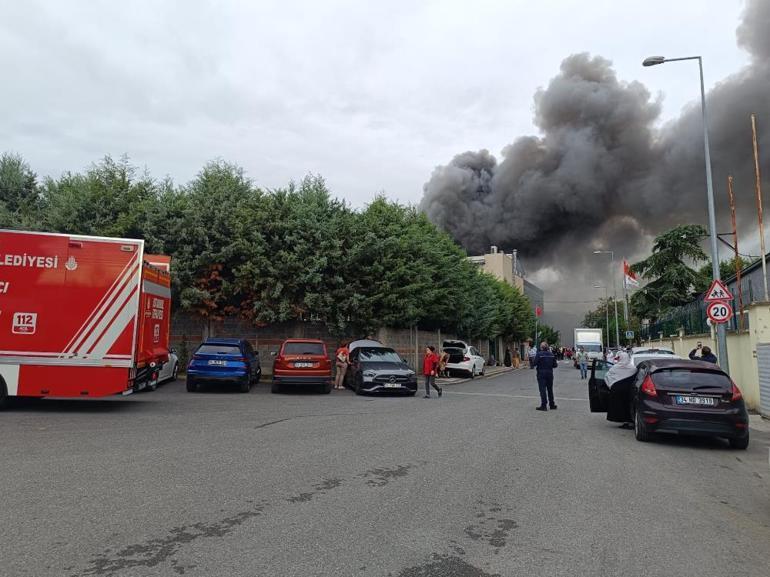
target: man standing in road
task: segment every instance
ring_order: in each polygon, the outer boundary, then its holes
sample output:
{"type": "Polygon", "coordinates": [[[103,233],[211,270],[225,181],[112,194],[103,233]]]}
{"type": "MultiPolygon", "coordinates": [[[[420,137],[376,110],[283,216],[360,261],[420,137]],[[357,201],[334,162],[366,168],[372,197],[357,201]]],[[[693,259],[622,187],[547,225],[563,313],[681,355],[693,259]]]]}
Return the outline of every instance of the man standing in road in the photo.
{"type": "Polygon", "coordinates": [[[547,411],[549,407],[553,410],[558,409],[554,399],[553,384],[553,369],[558,366],[557,360],[549,348],[547,342],[541,342],[540,349],[535,356],[534,362],[537,372],[537,379],[541,399],[541,403],[537,410],[542,411],[547,411]]]}
{"type": "Polygon", "coordinates": [[[425,380],[425,388],[426,390],[424,398],[430,398],[430,393],[431,385],[437,392],[439,397],[441,397],[443,392],[442,388],[438,386],[435,382],[439,361],[439,356],[437,355],[433,346],[428,346],[425,351],[425,355],[423,361],[423,373],[425,380]]]}
{"type": "Polygon", "coordinates": [[[587,373],[588,355],[585,351],[583,347],[580,347],[579,351],[576,356],[577,361],[580,369],[581,379],[587,379],[587,373]]]}

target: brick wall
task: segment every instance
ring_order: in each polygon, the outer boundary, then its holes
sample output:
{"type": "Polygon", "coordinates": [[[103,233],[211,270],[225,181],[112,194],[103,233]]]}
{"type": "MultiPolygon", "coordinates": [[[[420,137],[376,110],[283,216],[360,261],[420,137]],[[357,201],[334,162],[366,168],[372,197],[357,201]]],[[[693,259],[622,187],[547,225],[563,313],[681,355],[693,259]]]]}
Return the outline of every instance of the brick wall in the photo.
{"type": "MultiPolygon", "coordinates": [[[[171,326],[171,346],[175,348],[180,357],[181,366],[185,366],[192,351],[207,337],[242,338],[248,339],[259,353],[264,374],[268,375],[272,373],[272,360],[271,353],[278,351],[282,342],[288,338],[311,338],[325,341],[331,357],[342,342],[352,339],[341,339],[330,335],[324,323],[296,321],[276,324],[265,327],[256,327],[250,322],[231,317],[221,321],[207,321],[182,312],[173,316],[171,326]]],[[[458,339],[457,335],[434,331],[384,328],[379,330],[373,337],[396,350],[413,367],[418,367],[421,361],[424,349],[427,345],[433,345],[438,349],[441,345],[441,341],[448,339],[458,339]]],[[[489,358],[489,344],[487,340],[475,340],[468,343],[477,348],[483,357],[489,358]]]]}

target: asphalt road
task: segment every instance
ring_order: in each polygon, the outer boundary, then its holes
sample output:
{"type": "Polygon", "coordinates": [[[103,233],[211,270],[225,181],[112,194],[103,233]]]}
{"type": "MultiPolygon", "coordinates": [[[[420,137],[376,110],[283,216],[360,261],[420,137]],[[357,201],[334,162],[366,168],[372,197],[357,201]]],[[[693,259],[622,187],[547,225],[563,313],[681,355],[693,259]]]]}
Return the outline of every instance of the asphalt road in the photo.
{"type": "Polygon", "coordinates": [[[453,385],[441,399],[357,397],[351,393],[271,395],[264,384],[247,395],[233,392],[188,394],[180,381],[150,393],[99,401],[48,401],[23,403],[0,415],[0,536],[0,576],[309,576],[414,577],[566,576],[770,576],[770,503],[769,434],[754,432],[749,451],[733,451],[723,441],[667,438],[651,444],[636,443],[632,434],[588,412],[585,385],[566,364],[557,372],[557,411],[538,413],[533,373],[526,369],[489,379],[453,385]]]}

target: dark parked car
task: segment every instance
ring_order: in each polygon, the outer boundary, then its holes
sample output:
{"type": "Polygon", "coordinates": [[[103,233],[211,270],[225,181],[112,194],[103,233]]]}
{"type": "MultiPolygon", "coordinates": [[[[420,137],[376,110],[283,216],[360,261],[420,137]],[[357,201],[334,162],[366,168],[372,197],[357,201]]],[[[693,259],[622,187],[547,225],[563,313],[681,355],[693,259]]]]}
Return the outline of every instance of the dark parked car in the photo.
{"type": "Polygon", "coordinates": [[[201,344],[195,352],[187,368],[187,392],[196,392],[202,384],[210,383],[225,384],[236,384],[241,392],[248,392],[253,384],[259,381],[261,374],[260,358],[246,339],[211,338],[201,344]]]}
{"type": "Polygon", "coordinates": [[[279,392],[286,386],[293,386],[312,385],[319,386],[324,395],[330,393],[332,380],[332,368],[325,343],[321,340],[303,339],[288,339],[283,343],[274,360],[272,390],[273,394],[279,392]]]}
{"type": "Polygon", "coordinates": [[[392,348],[385,347],[376,341],[355,341],[349,344],[350,354],[350,365],[346,374],[345,385],[354,390],[357,394],[381,392],[392,392],[413,395],[417,392],[417,375],[392,348]]]}
{"type": "MultiPolygon", "coordinates": [[[[657,358],[644,361],[638,365],[636,374],[629,377],[630,391],[627,404],[622,404],[620,414],[611,419],[620,422],[633,422],[636,440],[649,441],[655,433],[716,436],[727,438],[732,448],[747,449],[749,442],[749,419],[741,392],[726,373],[712,363],[682,359],[657,358]]],[[[607,412],[610,400],[610,392],[603,380],[610,366],[604,360],[593,360],[589,383],[590,412],[607,412]]]]}

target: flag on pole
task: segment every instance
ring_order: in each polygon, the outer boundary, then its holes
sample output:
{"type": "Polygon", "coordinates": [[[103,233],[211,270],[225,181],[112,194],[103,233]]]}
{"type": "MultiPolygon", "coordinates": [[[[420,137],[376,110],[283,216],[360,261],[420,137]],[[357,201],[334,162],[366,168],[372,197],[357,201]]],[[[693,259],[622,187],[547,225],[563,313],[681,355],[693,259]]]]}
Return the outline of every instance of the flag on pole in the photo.
{"type": "Polygon", "coordinates": [[[540,306],[536,306],[535,311],[536,317],[538,317],[542,316],[542,309],[540,306]]]}
{"type": "Polygon", "coordinates": [[[627,261],[623,260],[624,274],[624,283],[626,287],[638,287],[639,283],[638,279],[635,273],[631,270],[630,266],[627,261]]]}

